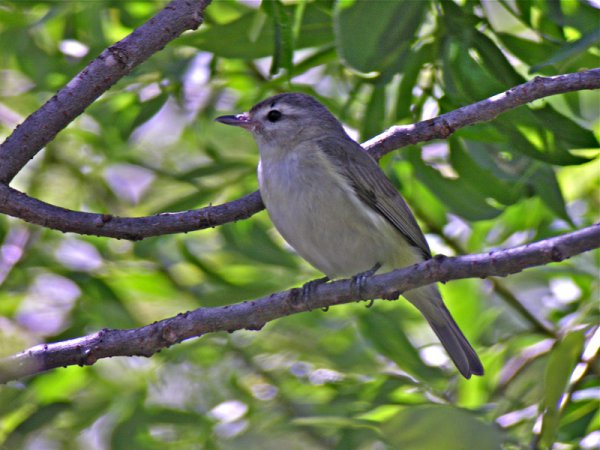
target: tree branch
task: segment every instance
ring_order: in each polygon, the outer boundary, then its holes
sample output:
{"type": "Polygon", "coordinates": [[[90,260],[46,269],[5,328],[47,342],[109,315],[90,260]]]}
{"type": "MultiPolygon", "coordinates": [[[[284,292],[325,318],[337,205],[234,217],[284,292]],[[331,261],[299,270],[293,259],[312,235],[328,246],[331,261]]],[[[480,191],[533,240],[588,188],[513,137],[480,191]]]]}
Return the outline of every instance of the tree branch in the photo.
{"type": "MultiPolygon", "coordinates": [[[[84,213],[65,209],[36,200],[14,189],[0,185],[0,212],[42,226],[63,231],[125,239],[139,240],[148,237],[203,229],[250,217],[264,208],[260,194],[256,192],[231,202],[190,211],[135,218],[126,218],[103,214],[84,213]]],[[[396,126],[364,143],[364,148],[377,158],[395,149],[420,142],[446,138],[459,128],[490,120],[502,113],[537,99],[556,94],[579,90],[600,88],[600,68],[552,77],[539,77],[488,99],[463,107],[430,120],[419,122],[412,125],[396,126]]],[[[23,154],[33,155],[39,149],[23,138],[24,129],[30,130],[32,126],[28,121],[37,114],[42,114],[41,118],[46,118],[48,103],[27,119],[0,148],[0,162],[5,152],[12,156],[0,166],[0,179],[11,178],[21,163],[25,165],[26,159],[20,155],[15,157],[14,147],[22,144],[23,154]],[[11,144],[3,150],[10,140],[11,144]]],[[[57,131],[44,131],[52,134],[43,143],[47,143],[57,131]]],[[[76,83],[71,82],[65,89],[76,83]]]]}
{"type": "Polygon", "coordinates": [[[211,0],[174,0],[161,11],[126,37],[105,50],[63,88],[15,129],[11,135],[0,146],[0,182],[8,184],[27,162],[32,158],[65,127],[99,97],[121,78],[186,30],[196,29],[203,21],[202,13],[211,0]]]}
{"type": "Polygon", "coordinates": [[[591,90],[600,88],[600,69],[593,69],[584,71],[550,77],[543,77],[539,76],[529,81],[489,98],[422,122],[416,124],[392,127],[383,133],[367,141],[364,145],[375,157],[379,158],[395,149],[420,142],[447,138],[457,130],[470,125],[489,121],[501,114],[522,105],[541,98],[563,93],[581,90],[591,90]]]}
{"type": "Polygon", "coordinates": [[[259,192],[257,191],[241,198],[221,205],[205,207],[201,209],[174,213],[166,213],[136,218],[128,218],[96,213],[78,212],[51,205],[28,196],[6,185],[0,183],[0,212],[22,219],[28,222],[64,232],[111,237],[120,239],[139,240],[153,236],[186,232],[213,227],[225,223],[246,219],[264,208],[259,192]]]}
{"type": "MultiPolygon", "coordinates": [[[[493,287],[494,291],[503,299],[505,303],[518,313],[535,331],[549,336],[556,339],[557,333],[550,321],[541,318],[527,308],[505,284],[502,280],[490,276],[489,281],[493,287]]],[[[418,205],[414,205],[412,209],[420,220],[426,224],[428,230],[440,236],[446,245],[453,249],[456,254],[465,254],[469,252],[455,239],[449,237],[442,228],[435,223],[422,211],[418,205]]]]}
{"type": "Polygon", "coordinates": [[[231,331],[243,329],[259,330],[269,321],[289,315],[356,301],[378,298],[395,299],[401,292],[435,282],[475,277],[504,276],[522,271],[527,268],[559,261],[600,246],[600,223],[575,232],[518,247],[483,254],[451,257],[438,256],[417,265],[369,278],[358,296],[351,280],[342,280],[317,286],[309,298],[302,296],[300,289],[295,288],[255,300],[221,307],[201,308],[136,329],[120,330],[103,330],[91,335],[63,342],[39,345],[12,356],[0,360],[0,382],[6,382],[62,366],[94,364],[98,359],[116,356],[150,356],[162,349],[187,339],[218,331],[231,331]]]}

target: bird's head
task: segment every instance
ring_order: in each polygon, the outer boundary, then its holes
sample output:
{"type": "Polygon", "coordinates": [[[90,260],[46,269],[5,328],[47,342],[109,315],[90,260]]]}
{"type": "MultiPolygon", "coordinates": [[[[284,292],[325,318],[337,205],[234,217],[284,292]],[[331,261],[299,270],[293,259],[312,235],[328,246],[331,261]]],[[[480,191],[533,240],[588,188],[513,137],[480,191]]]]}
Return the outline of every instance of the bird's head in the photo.
{"type": "Polygon", "coordinates": [[[309,95],[298,93],[284,93],[269,98],[257,104],[248,112],[236,115],[219,116],[216,121],[229,125],[242,127],[252,133],[261,150],[266,146],[275,146],[282,149],[293,147],[294,144],[332,134],[346,134],[340,122],[329,112],[325,106],[309,95]]]}

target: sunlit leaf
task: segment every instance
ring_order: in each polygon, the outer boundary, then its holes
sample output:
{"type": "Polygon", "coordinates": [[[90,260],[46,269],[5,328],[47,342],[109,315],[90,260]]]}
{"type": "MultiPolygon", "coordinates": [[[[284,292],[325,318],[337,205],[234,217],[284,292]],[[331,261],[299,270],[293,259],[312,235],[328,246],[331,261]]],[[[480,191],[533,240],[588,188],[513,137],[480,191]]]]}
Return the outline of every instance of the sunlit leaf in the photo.
{"type": "Polygon", "coordinates": [[[382,425],[381,429],[385,442],[396,448],[408,448],[416,450],[428,450],[436,448],[461,449],[462,448],[499,449],[504,440],[501,431],[496,427],[480,421],[473,413],[449,405],[422,405],[407,407],[382,425]]]}
{"type": "Polygon", "coordinates": [[[403,59],[415,38],[416,32],[422,24],[422,18],[429,5],[427,1],[398,0],[391,2],[372,2],[360,0],[353,2],[339,2],[335,12],[334,19],[338,52],[345,64],[359,72],[365,73],[376,72],[381,74],[386,79],[401,68],[404,63],[403,59]]]}
{"type": "MultiPolygon", "coordinates": [[[[487,196],[491,197],[506,205],[514,203],[523,195],[523,184],[513,182],[517,180],[508,181],[508,176],[496,168],[496,173],[499,173],[501,177],[496,177],[492,169],[478,165],[475,159],[471,157],[461,143],[454,139],[450,139],[450,160],[454,169],[456,170],[460,178],[487,196]]],[[[473,145],[477,153],[482,153],[484,158],[492,153],[494,149],[487,149],[482,146],[473,145]]],[[[486,158],[486,162],[491,162],[491,158],[486,158]]]]}
{"type": "Polygon", "coordinates": [[[365,140],[379,133],[381,128],[381,124],[385,123],[386,103],[386,91],[384,86],[374,86],[373,90],[364,115],[363,127],[361,131],[361,135],[364,141],[365,140]]]}
{"type": "Polygon", "coordinates": [[[414,376],[420,379],[433,379],[439,376],[439,371],[425,365],[419,354],[402,329],[401,322],[396,314],[385,313],[385,315],[374,309],[361,315],[359,324],[361,332],[366,339],[374,346],[376,350],[386,357],[394,361],[401,369],[414,376]]]}
{"type": "Polygon", "coordinates": [[[554,441],[558,429],[560,417],[560,400],[565,391],[568,382],[581,353],[584,342],[585,335],[583,330],[579,330],[571,333],[566,336],[557,343],[550,354],[544,378],[544,396],[541,408],[543,416],[542,421],[541,442],[544,446],[551,447],[554,441]]]}
{"type": "Polygon", "coordinates": [[[544,203],[559,217],[571,224],[573,223],[567,212],[564,198],[554,172],[551,167],[538,165],[531,174],[531,181],[537,193],[544,203]]]}
{"type": "MultiPolygon", "coordinates": [[[[275,28],[272,18],[266,16],[257,29],[257,14],[265,14],[260,10],[250,11],[238,19],[226,24],[210,27],[201,31],[182,40],[220,57],[252,59],[272,55],[274,51],[275,35],[275,28]]],[[[308,3],[304,12],[298,38],[295,43],[295,49],[319,46],[332,42],[333,38],[331,27],[331,19],[326,9],[318,2],[308,3]]],[[[286,6],[286,11],[294,7],[286,6]]]]}
{"type": "Polygon", "coordinates": [[[411,103],[413,96],[413,90],[417,84],[417,82],[425,64],[433,59],[434,48],[433,45],[427,44],[417,50],[411,53],[410,59],[408,57],[402,70],[402,79],[399,87],[395,113],[397,121],[405,118],[410,117],[411,103]]]}
{"type": "Polygon", "coordinates": [[[421,159],[417,152],[409,152],[408,156],[418,179],[425,185],[448,206],[455,213],[469,220],[481,220],[493,218],[500,214],[500,210],[490,205],[480,191],[460,179],[449,179],[442,176],[439,172],[425,164],[421,159]]]}
{"type": "Polygon", "coordinates": [[[532,73],[540,69],[550,65],[555,65],[571,58],[578,57],[583,52],[589,48],[600,43],[600,30],[598,29],[585,35],[580,39],[574,42],[566,44],[561,48],[554,52],[552,57],[538,64],[531,68],[532,73]]]}
{"type": "Polygon", "coordinates": [[[60,414],[68,410],[72,407],[72,402],[60,401],[59,402],[51,403],[38,408],[25,420],[18,426],[14,432],[23,435],[34,431],[44,427],[53,420],[60,414]]]}
{"type": "Polygon", "coordinates": [[[274,32],[274,50],[270,74],[275,76],[281,67],[286,69],[289,75],[292,69],[292,61],[294,46],[294,39],[290,16],[291,11],[285,9],[282,3],[278,0],[265,0],[261,5],[273,22],[274,32]]]}

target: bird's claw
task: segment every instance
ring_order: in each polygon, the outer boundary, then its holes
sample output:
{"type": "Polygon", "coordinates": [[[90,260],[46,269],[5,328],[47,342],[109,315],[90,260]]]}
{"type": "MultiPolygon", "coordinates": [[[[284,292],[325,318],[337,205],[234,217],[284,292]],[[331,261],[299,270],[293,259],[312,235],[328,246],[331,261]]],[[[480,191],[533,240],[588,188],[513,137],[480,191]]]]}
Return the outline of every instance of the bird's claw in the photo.
{"type": "Polygon", "coordinates": [[[329,281],[329,277],[325,277],[313,280],[312,280],[304,284],[301,289],[301,294],[303,299],[306,300],[310,299],[314,294],[316,287],[329,281]]]}
{"type": "Polygon", "coordinates": [[[364,272],[359,273],[355,275],[351,278],[351,283],[352,289],[357,293],[357,297],[361,298],[365,283],[372,276],[381,268],[381,263],[376,263],[372,268],[364,272]]]}

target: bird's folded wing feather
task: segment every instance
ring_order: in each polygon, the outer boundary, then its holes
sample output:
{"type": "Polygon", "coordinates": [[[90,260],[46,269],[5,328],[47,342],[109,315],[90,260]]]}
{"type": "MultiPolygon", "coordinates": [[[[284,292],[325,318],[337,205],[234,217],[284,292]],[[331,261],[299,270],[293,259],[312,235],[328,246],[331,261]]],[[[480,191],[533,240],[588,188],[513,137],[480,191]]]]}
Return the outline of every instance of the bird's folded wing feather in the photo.
{"type": "Polygon", "coordinates": [[[329,158],[340,174],[348,180],[359,197],[371,208],[383,215],[404,237],[410,244],[418,248],[425,259],[431,258],[430,250],[425,238],[408,206],[402,197],[385,175],[377,163],[359,144],[347,137],[343,138],[330,137],[317,140],[320,150],[329,158]]]}

